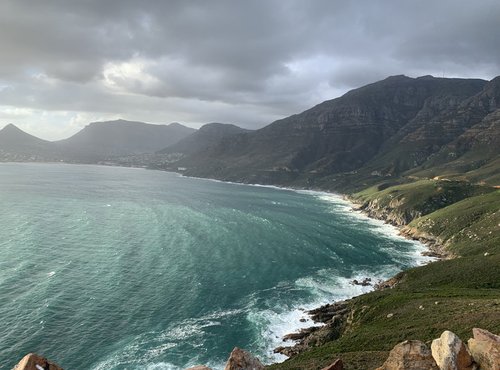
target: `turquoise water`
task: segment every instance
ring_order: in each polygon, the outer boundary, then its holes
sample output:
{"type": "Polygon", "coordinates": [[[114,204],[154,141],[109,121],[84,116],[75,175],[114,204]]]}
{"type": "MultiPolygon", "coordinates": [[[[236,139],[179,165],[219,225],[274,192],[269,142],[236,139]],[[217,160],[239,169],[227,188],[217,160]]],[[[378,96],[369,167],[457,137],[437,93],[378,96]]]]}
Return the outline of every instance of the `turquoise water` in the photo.
{"type": "Polygon", "coordinates": [[[0,367],[10,369],[25,353],[36,352],[53,359],[66,369],[175,369],[201,363],[221,368],[234,345],[250,350],[268,363],[286,358],[272,353],[272,348],[282,344],[281,336],[299,327],[310,326],[311,322],[299,322],[306,316],[303,310],[332,300],[345,298],[369,289],[349,284],[353,278],[385,278],[402,269],[426,261],[418,253],[422,246],[398,237],[392,228],[350,211],[348,204],[335,195],[233,184],[181,177],[173,173],[112,167],[54,164],[0,164],[0,367]]]}

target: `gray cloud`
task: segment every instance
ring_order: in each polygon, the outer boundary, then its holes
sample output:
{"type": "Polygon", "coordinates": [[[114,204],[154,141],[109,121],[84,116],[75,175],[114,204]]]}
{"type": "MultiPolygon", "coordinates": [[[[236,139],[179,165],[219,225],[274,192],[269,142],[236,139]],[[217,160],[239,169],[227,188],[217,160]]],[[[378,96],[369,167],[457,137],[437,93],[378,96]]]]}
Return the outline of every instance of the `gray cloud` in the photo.
{"type": "Polygon", "coordinates": [[[194,126],[210,121],[229,121],[248,127],[260,127],[277,118],[298,112],[325,99],[332,98],[352,88],[395,74],[421,75],[426,74],[488,78],[495,77],[500,69],[500,49],[496,46],[500,35],[500,2],[487,0],[476,3],[447,0],[403,2],[394,0],[344,2],[328,0],[300,1],[263,0],[175,1],[90,0],[82,1],[48,0],[44,1],[4,0],[0,4],[0,44],[2,51],[0,71],[0,125],[5,120],[36,127],[38,115],[44,112],[58,121],[50,130],[43,122],[37,132],[43,132],[43,125],[52,136],[63,135],[64,119],[78,114],[80,123],[86,117],[120,117],[158,122],[183,121],[194,126]],[[32,109],[34,115],[24,114],[16,121],[15,109],[32,109]]]}

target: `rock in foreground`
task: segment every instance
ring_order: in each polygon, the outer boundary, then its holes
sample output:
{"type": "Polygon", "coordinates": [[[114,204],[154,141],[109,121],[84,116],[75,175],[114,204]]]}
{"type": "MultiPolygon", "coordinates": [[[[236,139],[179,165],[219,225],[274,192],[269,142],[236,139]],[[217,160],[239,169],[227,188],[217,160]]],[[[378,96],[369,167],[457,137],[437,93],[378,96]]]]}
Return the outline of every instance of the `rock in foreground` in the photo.
{"type": "Polygon", "coordinates": [[[249,353],[239,348],[235,347],[231,353],[224,370],[264,370],[264,365],[260,362],[261,361],[249,353]]]}
{"type": "Polygon", "coordinates": [[[479,364],[481,370],[500,370],[500,337],[489,332],[483,329],[474,329],[473,331],[474,338],[468,339],[468,345],[475,362],[479,364]]]}
{"type": "Polygon", "coordinates": [[[398,344],[391,350],[388,358],[381,367],[380,367],[375,370],[439,370],[434,360],[428,347],[423,342],[416,340],[408,340],[398,344]]]}
{"type": "Polygon", "coordinates": [[[473,360],[467,348],[458,336],[450,331],[444,331],[440,337],[440,338],[433,340],[431,347],[432,355],[440,370],[473,370],[473,360]]]}
{"type": "Polygon", "coordinates": [[[21,359],[21,360],[12,370],[63,370],[62,368],[55,364],[51,362],[45,358],[34,353],[29,353],[21,359]]]}

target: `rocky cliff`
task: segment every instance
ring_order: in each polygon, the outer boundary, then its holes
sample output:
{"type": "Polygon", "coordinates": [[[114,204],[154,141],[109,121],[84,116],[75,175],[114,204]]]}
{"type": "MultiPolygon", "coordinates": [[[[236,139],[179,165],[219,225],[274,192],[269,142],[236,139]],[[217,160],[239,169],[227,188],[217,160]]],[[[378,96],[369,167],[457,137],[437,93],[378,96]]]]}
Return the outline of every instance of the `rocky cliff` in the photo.
{"type": "MultiPolygon", "coordinates": [[[[496,113],[499,90],[498,78],[490,82],[479,80],[437,78],[426,76],[414,79],[404,76],[394,76],[349,92],[342,97],[324,102],[306,111],[275,122],[255,132],[237,135],[228,140],[222,140],[209,151],[183,159],[181,164],[190,175],[210,177],[233,181],[282,184],[342,190],[356,186],[362,187],[388,177],[397,177],[409,170],[424,169],[427,162],[433,159],[435,164],[448,162],[464,155],[465,149],[452,158],[444,154],[446,146],[460,145],[476,153],[478,146],[471,143],[486,140],[486,136],[479,133],[485,130],[495,131],[498,120],[496,113]],[[440,162],[433,158],[442,158],[440,162]]],[[[492,140],[490,147],[493,151],[497,150],[492,140]]]]}

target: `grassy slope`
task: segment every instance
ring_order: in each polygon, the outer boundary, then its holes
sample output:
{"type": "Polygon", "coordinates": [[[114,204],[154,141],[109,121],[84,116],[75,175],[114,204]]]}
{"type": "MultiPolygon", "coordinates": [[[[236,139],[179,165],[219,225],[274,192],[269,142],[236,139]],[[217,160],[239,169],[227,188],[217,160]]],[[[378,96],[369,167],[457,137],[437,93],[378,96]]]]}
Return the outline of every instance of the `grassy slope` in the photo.
{"type": "Polygon", "coordinates": [[[438,262],[407,271],[400,285],[390,290],[374,292],[354,298],[351,303],[355,311],[353,328],[340,339],[310,350],[283,363],[270,366],[274,369],[317,369],[327,365],[339,356],[343,359],[347,369],[367,370],[380,366],[387,356],[389,350],[396,344],[407,339],[417,339],[428,342],[437,337],[446,329],[454,332],[464,340],[470,338],[472,327],[482,327],[496,333],[500,332],[500,268],[500,254],[490,256],[477,256],[438,262]],[[388,319],[387,314],[394,314],[388,319]]]}
{"type": "Polygon", "coordinates": [[[438,237],[447,247],[451,251],[455,254],[463,256],[467,256],[481,254],[487,252],[491,254],[496,254],[500,253],[500,189],[490,193],[468,198],[415,220],[409,224],[409,226],[438,237]]]}
{"type": "Polygon", "coordinates": [[[353,200],[373,208],[388,211],[392,214],[399,215],[405,220],[410,221],[419,216],[425,215],[455,203],[466,198],[494,191],[492,187],[472,184],[468,182],[462,181],[422,179],[414,182],[390,186],[390,183],[383,183],[369,188],[353,195],[353,200]]]}
{"type": "Polygon", "coordinates": [[[343,358],[346,369],[359,370],[373,369],[381,365],[394,345],[406,339],[419,339],[427,342],[439,336],[444,329],[452,330],[464,340],[470,338],[472,327],[482,327],[496,333],[500,332],[500,234],[500,190],[456,182],[428,180],[421,180],[413,183],[391,186],[373,187],[355,195],[359,202],[375,201],[383,207],[391,207],[391,202],[395,197],[406,198],[404,202],[392,202],[394,212],[417,209],[425,215],[414,220],[409,226],[434,235],[444,242],[454,253],[463,257],[434,263],[406,271],[400,283],[393,289],[369,293],[352,299],[351,306],[354,311],[354,320],[352,326],[339,340],[330,342],[323,346],[311,349],[280,364],[272,365],[272,369],[319,369],[329,364],[337,357],[343,358]],[[391,319],[386,316],[393,313],[391,319]]]}

